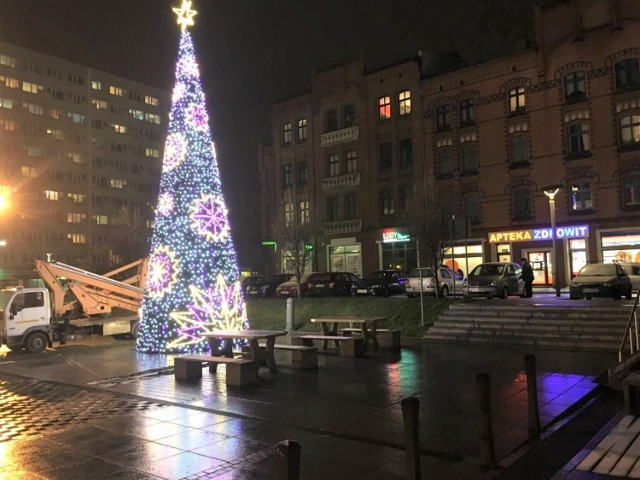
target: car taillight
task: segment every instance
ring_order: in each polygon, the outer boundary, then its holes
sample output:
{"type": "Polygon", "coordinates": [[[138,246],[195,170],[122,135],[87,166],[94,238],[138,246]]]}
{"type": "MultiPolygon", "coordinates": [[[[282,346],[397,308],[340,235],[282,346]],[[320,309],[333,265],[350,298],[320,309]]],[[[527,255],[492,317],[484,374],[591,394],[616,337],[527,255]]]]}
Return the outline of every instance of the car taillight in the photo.
{"type": "Polygon", "coordinates": [[[312,287],[312,286],[311,282],[308,282],[307,285],[307,289],[311,289],[312,287]]]}

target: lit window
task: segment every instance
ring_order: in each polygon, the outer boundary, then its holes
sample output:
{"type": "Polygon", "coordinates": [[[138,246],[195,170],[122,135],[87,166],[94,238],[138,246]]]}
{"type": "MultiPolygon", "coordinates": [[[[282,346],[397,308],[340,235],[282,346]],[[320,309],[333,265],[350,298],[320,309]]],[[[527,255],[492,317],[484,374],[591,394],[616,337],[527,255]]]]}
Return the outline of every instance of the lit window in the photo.
{"type": "Polygon", "coordinates": [[[391,118],[391,101],[389,96],[384,96],[379,98],[378,103],[379,119],[383,120],[391,118]]]}
{"type": "Polygon", "coordinates": [[[5,86],[8,88],[16,89],[19,88],[20,83],[18,79],[17,78],[7,77],[0,77],[3,81],[5,86]]]}
{"type": "Polygon", "coordinates": [[[283,135],[283,142],[286,146],[287,145],[291,144],[292,138],[292,124],[290,123],[285,123],[283,126],[283,131],[282,129],[283,135]]]}
{"type": "Polygon", "coordinates": [[[526,110],[525,87],[521,86],[513,88],[509,91],[509,112],[512,114],[520,114],[525,112],[526,110]]]}
{"type": "Polygon", "coordinates": [[[109,86],[109,92],[111,95],[118,96],[122,97],[125,96],[125,92],[124,89],[117,87],[113,86],[109,86]]]}
{"type": "Polygon", "coordinates": [[[57,201],[59,200],[60,192],[56,191],[46,190],[45,193],[45,198],[48,200],[57,201]]]}
{"type": "Polygon", "coordinates": [[[82,203],[85,201],[86,195],[84,194],[78,194],[68,193],[67,196],[73,203],[82,203]]]}
{"type": "Polygon", "coordinates": [[[50,129],[46,129],[46,133],[51,136],[55,139],[60,140],[64,140],[65,136],[64,131],[56,129],[52,129],[48,128],[50,129]]]}
{"type": "Polygon", "coordinates": [[[29,177],[33,178],[37,177],[37,172],[35,168],[33,167],[26,166],[22,166],[21,169],[21,175],[25,177],[29,177]]]}
{"type": "Polygon", "coordinates": [[[101,82],[97,81],[91,81],[91,88],[94,90],[102,90],[102,86],[101,82]]]}
{"type": "Polygon", "coordinates": [[[82,223],[85,219],[86,221],[86,214],[76,213],[68,213],[67,216],[67,223],[82,223]]]}
{"type": "Polygon", "coordinates": [[[111,179],[110,182],[110,187],[116,189],[123,189],[127,184],[128,183],[124,180],[118,179],[111,179]]]}
{"type": "Polygon", "coordinates": [[[294,220],[294,204],[290,203],[286,203],[284,207],[285,211],[285,226],[289,227],[293,224],[294,220]]]}
{"type": "Polygon", "coordinates": [[[145,113],[145,120],[152,123],[159,124],[160,124],[160,115],[157,114],[145,113]]]}
{"type": "Polygon", "coordinates": [[[640,172],[634,172],[623,176],[622,179],[623,197],[624,207],[633,207],[635,208],[640,207],[640,172]]]}
{"type": "Polygon", "coordinates": [[[74,152],[69,152],[68,157],[73,163],[80,164],[85,164],[84,158],[83,158],[82,154],[74,152]]]}
{"type": "Polygon", "coordinates": [[[86,242],[86,235],[84,234],[80,234],[69,233],[67,236],[68,240],[75,244],[85,244],[86,242]]]}
{"type": "Polygon", "coordinates": [[[593,208],[591,186],[590,180],[577,180],[571,184],[570,190],[571,202],[571,210],[575,212],[583,210],[589,210],[593,208]]]}
{"type": "Polygon", "coordinates": [[[73,123],[77,124],[84,125],[86,121],[86,119],[85,115],[80,114],[76,113],[68,113],[68,117],[72,120],[73,123]]]}
{"type": "Polygon", "coordinates": [[[41,106],[30,103],[23,103],[23,107],[28,110],[29,113],[35,115],[39,116],[43,116],[44,114],[44,108],[41,106]]]}
{"type": "Polygon", "coordinates": [[[113,124],[113,127],[116,133],[126,134],[127,132],[127,127],[123,125],[115,124],[113,124]]]}
{"type": "Polygon", "coordinates": [[[308,224],[310,221],[310,214],[309,201],[305,200],[306,201],[300,201],[299,204],[300,224],[303,225],[308,224]]]}
{"type": "Polygon", "coordinates": [[[1,54],[0,55],[0,65],[3,65],[8,66],[14,68],[16,67],[16,58],[7,55],[1,54]]]}
{"type": "Polygon", "coordinates": [[[622,149],[637,149],[640,145],[640,114],[632,114],[620,118],[620,140],[622,149]]]}
{"type": "Polygon", "coordinates": [[[399,116],[407,115],[411,113],[411,92],[408,90],[399,93],[398,97],[399,105],[399,116]]]}
{"type": "Polygon", "coordinates": [[[145,118],[145,113],[142,111],[141,110],[129,109],[129,113],[133,116],[132,117],[138,120],[144,120],[145,118]]]}
{"type": "Polygon", "coordinates": [[[159,105],[159,101],[158,98],[151,96],[145,95],[145,104],[148,104],[153,106],[157,106],[159,105]]]}
{"type": "Polygon", "coordinates": [[[307,136],[307,120],[308,119],[304,118],[303,119],[299,119],[297,123],[298,140],[303,141],[301,140],[306,140],[307,136]]]}
{"type": "Polygon", "coordinates": [[[355,150],[351,150],[346,152],[346,156],[345,167],[346,173],[355,173],[357,170],[357,155],[355,150]]]}
{"type": "Polygon", "coordinates": [[[160,156],[159,151],[158,149],[150,148],[146,148],[145,151],[145,155],[146,157],[159,158],[160,156]]]}
{"type": "Polygon", "coordinates": [[[104,215],[93,215],[92,217],[94,222],[98,225],[108,225],[108,216],[104,215]]]}
{"type": "Polygon", "coordinates": [[[0,98],[0,108],[9,109],[9,110],[13,108],[13,103],[11,99],[4,98],[0,98]]]}
{"type": "Polygon", "coordinates": [[[36,94],[38,93],[38,91],[43,89],[43,87],[37,84],[29,82],[23,81],[22,88],[22,90],[29,93],[36,94]]]}
{"type": "Polygon", "coordinates": [[[107,110],[108,108],[108,103],[105,101],[104,100],[92,99],[92,103],[96,109],[101,110],[107,110]]]}

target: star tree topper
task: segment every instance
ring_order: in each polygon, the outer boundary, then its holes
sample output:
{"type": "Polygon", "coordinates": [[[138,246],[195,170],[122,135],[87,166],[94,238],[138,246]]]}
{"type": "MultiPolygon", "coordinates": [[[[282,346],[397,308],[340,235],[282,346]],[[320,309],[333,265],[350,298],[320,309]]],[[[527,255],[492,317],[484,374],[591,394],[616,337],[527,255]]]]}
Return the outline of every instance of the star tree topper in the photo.
{"type": "Polygon", "coordinates": [[[190,0],[183,0],[182,4],[180,8],[172,8],[173,12],[177,14],[178,17],[177,22],[180,25],[182,33],[189,27],[194,25],[194,21],[193,17],[198,13],[196,11],[191,9],[192,1],[190,0]]]}

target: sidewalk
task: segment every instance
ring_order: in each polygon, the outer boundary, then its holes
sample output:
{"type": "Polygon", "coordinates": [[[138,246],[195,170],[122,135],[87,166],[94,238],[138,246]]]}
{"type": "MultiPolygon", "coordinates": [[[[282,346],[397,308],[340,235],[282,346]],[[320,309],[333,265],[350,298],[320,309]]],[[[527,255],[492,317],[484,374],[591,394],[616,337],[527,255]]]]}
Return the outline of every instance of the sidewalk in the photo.
{"type": "Polygon", "coordinates": [[[257,386],[226,387],[223,366],[216,375],[205,370],[200,384],[175,384],[172,372],[172,356],[136,353],[133,342],[100,340],[93,344],[75,343],[34,358],[15,352],[0,361],[0,439],[7,461],[0,469],[0,475],[13,478],[82,479],[114,478],[139,479],[284,479],[285,461],[275,454],[275,445],[286,438],[301,443],[301,479],[405,479],[404,435],[401,400],[412,396],[420,401],[420,432],[422,477],[436,479],[475,478],[479,471],[474,460],[479,447],[477,373],[490,373],[496,457],[504,468],[527,452],[527,398],[523,355],[533,352],[537,358],[540,417],[543,425],[550,425],[593,395],[596,388],[595,378],[616,362],[615,354],[574,353],[425,343],[403,348],[400,356],[384,352],[357,359],[343,358],[331,351],[319,354],[319,368],[315,371],[291,370],[287,352],[277,352],[279,370],[275,375],[262,368],[257,386]]]}

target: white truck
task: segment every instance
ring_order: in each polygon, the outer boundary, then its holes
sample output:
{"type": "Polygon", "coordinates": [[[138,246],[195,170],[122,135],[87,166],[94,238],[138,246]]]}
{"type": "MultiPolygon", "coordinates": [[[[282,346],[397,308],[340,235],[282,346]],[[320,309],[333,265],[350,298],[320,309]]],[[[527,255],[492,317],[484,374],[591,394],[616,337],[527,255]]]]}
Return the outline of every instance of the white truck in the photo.
{"type": "Polygon", "coordinates": [[[35,269],[46,286],[34,288],[12,287],[0,290],[0,343],[11,349],[25,348],[28,352],[42,352],[55,341],[64,341],[66,336],[78,332],[106,335],[136,335],[139,319],[139,311],[146,279],[147,259],[142,259],[103,275],[99,275],[57,262],[36,261],[35,269]],[[133,270],[135,274],[121,281],[115,280],[114,276],[133,270]],[[111,316],[113,307],[132,314],[128,316],[111,316]]]}

